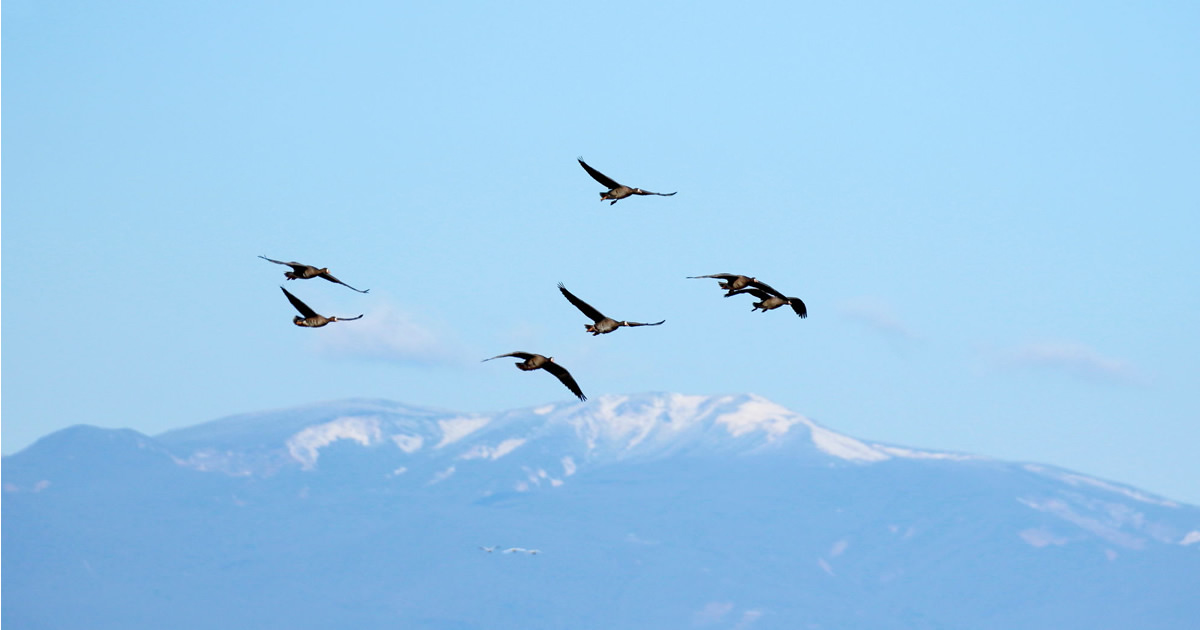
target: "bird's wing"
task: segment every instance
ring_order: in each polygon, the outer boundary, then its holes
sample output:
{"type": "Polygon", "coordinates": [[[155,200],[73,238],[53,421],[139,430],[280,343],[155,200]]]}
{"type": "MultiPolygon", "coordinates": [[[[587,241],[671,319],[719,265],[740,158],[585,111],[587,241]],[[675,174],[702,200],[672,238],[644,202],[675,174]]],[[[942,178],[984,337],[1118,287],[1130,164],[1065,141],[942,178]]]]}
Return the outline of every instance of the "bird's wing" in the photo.
{"type": "Polygon", "coordinates": [[[642,189],[638,188],[633,190],[633,194],[644,195],[671,196],[677,194],[677,191],[670,193],[660,193],[649,191],[642,189]]]}
{"type": "Polygon", "coordinates": [[[791,307],[800,318],[807,318],[807,311],[804,302],[798,298],[788,298],[791,307]]]}
{"type": "Polygon", "coordinates": [[[595,322],[603,320],[606,317],[596,309],[569,292],[561,282],[557,285],[564,296],[569,301],[584,314],[595,322]]]}
{"type": "Polygon", "coordinates": [[[621,185],[607,176],[591,167],[578,157],[578,161],[588,174],[605,187],[612,189],[620,187],[621,185]]]}
{"type": "Polygon", "coordinates": [[[337,283],[347,287],[357,292],[364,293],[368,293],[370,290],[359,290],[341,281],[335,277],[328,273],[319,274],[319,276],[331,282],[337,283]]]}
{"type": "Polygon", "coordinates": [[[352,321],[360,319],[365,316],[363,315],[365,314],[360,314],[359,316],[347,318],[337,317],[338,321],[352,321]]]}
{"type": "Polygon", "coordinates": [[[654,323],[625,322],[622,322],[624,326],[632,327],[641,326],[656,326],[665,323],[665,320],[654,323]]]}
{"type": "Polygon", "coordinates": [[[736,274],[721,273],[723,274],[715,274],[698,276],[690,277],[686,277],[689,279],[697,279],[710,278],[726,280],[731,280],[735,279],[740,276],[736,274]]]}
{"type": "Polygon", "coordinates": [[[296,309],[306,318],[313,317],[318,317],[317,313],[299,299],[282,287],[280,287],[287,298],[296,309]]]}
{"type": "Polygon", "coordinates": [[[745,288],[736,290],[732,290],[726,293],[724,297],[729,297],[735,295],[748,293],[760,299],[764,300],[769,298],[773,295],[753,287],[748,288],[745,288]]]}
{"type": "Polygon", "coordinates": [[[567,370],[560,365],[552,361],[547,361],[542,367],[547,371],[554,375],[573,393],[582,401],[586,401],[586,397],[581,390],[579,386],[567,370]]]}
{"type": "Polygon", "coordinates": [[[788,297],[781,293],[765,283],[755,280],[751,282],[751,285],[760,289],[768,293],[778,297],[784,298],[788,297]]]}
{"type": "Polygon", "coordinates": [[[513,352],[505,354],[499,355],[486,359],[485,359],[480,362],[506,357],[514,357],[519,358],[523,360],[527,360],[533,357],[534,355],[530,353],[522,352],[513,352]]]}
{"type": "Polygon", "coordinates": [[[298,271],[308,266],[304,264],[296,262],[287,262],[271,259],[261,255],[257,256],[273,263],[289,266],[298,271]]]}

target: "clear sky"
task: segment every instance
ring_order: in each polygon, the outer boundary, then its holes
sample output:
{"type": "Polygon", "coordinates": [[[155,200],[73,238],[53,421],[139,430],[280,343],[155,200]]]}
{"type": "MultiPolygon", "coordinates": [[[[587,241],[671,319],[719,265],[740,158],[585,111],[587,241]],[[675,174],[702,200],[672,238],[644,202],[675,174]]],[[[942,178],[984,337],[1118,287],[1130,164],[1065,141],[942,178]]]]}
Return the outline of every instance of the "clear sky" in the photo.
{"type": "Polygon", "coordinates": [[[556,356],[589,395],[662,391],[698,394],[755,392],[842,432],[868,439],[1055,464],[1200,504],[1200,49],[1198,4],[1125,2],[725,3],[67,2],[7,1],[3,13],[3,452],[10,455],[50,432],[79,422],[155,433],[232,414],[348,397],[376,397],[470,412],[496,411],[571,398],[554,379],[481,359],[518,349],[556,356]],[[314,330],[294,327],[281,268],[255,256],[323,265],[367,296],[321,280],[291,281],[287,287],[321,313],[367,317],[314,330]],[[724,299],[715,282],[684,277],[721,272],[747,273],[807,302],[808,320],[784,310],[752,314],[747,296],[724,299]],[[583,317],[555,289],[558,282],[612,317],[667,324],[590,337],[583,317]],[[622,183],[677,195],[603,203],[577,156],[622,183]]]}

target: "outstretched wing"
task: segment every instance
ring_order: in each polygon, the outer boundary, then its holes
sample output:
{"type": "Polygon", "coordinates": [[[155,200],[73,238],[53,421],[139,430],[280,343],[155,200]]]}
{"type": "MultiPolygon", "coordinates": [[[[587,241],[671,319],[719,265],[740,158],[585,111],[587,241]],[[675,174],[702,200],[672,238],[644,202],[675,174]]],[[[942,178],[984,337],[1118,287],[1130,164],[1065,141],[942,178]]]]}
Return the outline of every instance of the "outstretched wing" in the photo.
{"type": "Polygon", "coordinates": [[[662,321],[654,323],[625,322],[621,322],[625,326],[631,327],[642,326],[657,326],[666,322],[663,319],[662,321]]]}
{"type": "Polygon", "coordinates": [[[366,290],[359,290],[341,281],[335,277],[330,274],[328,272],[319,274],[319,276],[331,282],[343,285],[357,292],[364,293],[368,293],[370,289],[366,290]]]}
{"type": "Polygon", "coordinates": [[[505,354],[499,355],[480,361],[482,362],[499,358],[508,357],[512,357],[519,358],[523,360],[527,360],[533,357],[534,355],[530,353],[522,352],[513,352],[505,354]]]}
{"type": "Polygon", "coordinates": [[[772,297],[772,294],[753,287],[745,288],[736,290],[732,290],[726,293],[724,297],[729,297],[735,295],[748,293],[755,297],[759,298],[761,301],[772,297]]]}
{"type": "Polygon", "coordinates": [[[320,316],[303,302],[281,286],[281,289],[289,301],[300,313],[304,318],[317,317],[320,316]]]}
{"type": "Polygon", "coordinates": [[[605,187],[612,189],[620,187],[622,185],[591,167],[582,160],[582,158],[578,158],[578,161],[588,174],[605,187]]]}
{"type": "Polygon", "coordinates": [[[557,286],[568,301],[569,301],[584,314],[595,322],[603,320],[605,316],[597,310],[568,291],[561,282],[557,286]]]}
{"type": "Polygon", "coordinates": [[[689,279],[696,279],[711,278],[725,280],[731,280],[735,279],[740,276],[736,274],[721,273],[723,274],[715,274],[698,276],[690,277],[686,277],[689,279]]]}
{"type": "Polygon", "coordinates": [[[632,192],[638,195],[647,195],[668,196],[672,196],[678,193],[677,192],[667,193],[659,193],[645,190],[639,188],[635,188],[632,192]]]}
{"type": "Polygon", "coordinates": [[[261,255],[257,256],[261,258],[270,262],[291,267],[298,272],[302,269],[309,266],[304,264],[296,262],[287,262],[271,259],[261,255]]]}
{"type": "Polygon", "coordinates": [[[807,318],[807,310],[803,301],[798,298],[788,298],[791,307],[800,318],[807,318]]]}
{"type": "Polygon", "coordinates": [[[784,294],[776,290],[770,286],[765,283],[755,280],[751,281],[751,285],[760,289],[772,295],[782,298],[788,298],[784,294]]]}
{"type": "Polygon", "coordinates": [[[555,376],[573,393],[582,401],[586,401],[586,397],[582,392],[579,386],[567,370],[560,365],[552,361],[548,361],[541,367],[555,376]]]}
{"type": "Polygon", "coordinates": [[[360,314],[359,316],[347,318],[338,317],[336,321],[352,321],[360,319],[364,316],[364,314],[360,314]]]}

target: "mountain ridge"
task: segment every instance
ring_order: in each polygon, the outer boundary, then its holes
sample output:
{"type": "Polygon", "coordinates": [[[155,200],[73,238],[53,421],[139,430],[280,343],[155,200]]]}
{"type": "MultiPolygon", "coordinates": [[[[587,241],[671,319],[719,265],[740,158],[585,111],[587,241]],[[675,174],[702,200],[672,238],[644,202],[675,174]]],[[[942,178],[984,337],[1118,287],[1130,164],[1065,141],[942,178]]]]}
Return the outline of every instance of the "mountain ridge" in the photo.
{"type": "Polygon", "coordinates": [[[556,403],[489,414],[466,414],[372,399],[341,400],[226,418],[150,437],[133,431],[73,426],[4,459],[4,620],[25,627],[99,628],[424,627],[439,629],[556,627],[879,628],[886,630],[1133,627],[1190,628],[1200,611],[1193,584],[1200,567],[1200,510],[1132,487],[1052,466],[895,446],[849,437],[753,394],[713,396],[656,393],[600,397],[586,404],[556,403]],[[539,549],[538,555],[487,553],[483,547],[539,549]]]}

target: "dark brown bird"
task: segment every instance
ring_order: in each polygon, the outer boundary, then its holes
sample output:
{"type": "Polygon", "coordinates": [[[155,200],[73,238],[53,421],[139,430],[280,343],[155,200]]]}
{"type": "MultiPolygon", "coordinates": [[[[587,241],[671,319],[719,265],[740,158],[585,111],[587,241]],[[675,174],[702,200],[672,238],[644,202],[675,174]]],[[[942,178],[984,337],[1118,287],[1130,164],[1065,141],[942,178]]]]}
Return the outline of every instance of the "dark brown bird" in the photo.
{"type": "Polygon", "coordinates": [[[558,287],[564,296],[586,316],[593,320],[595,324],[585,324],[586,331],[591,333],[595,336],[611,332],[622,326],[630,327],[643,326],[655,326],[663,324],[665,320],[654,323],[641,323],[615,320],[606,316],[568,291],[563,284],[559,282],[558,287]]]}
{"type": "Polygon", "coordinates": [[[522,371],[530,371],[538,369],[543,369],[557,377],[566,387],[582,401],[587,399],[576,382],[566,369],[554,361],[553,357],[548,357],[538,354],[522,352],[512,352],[485,359],[483,361],[506,357],[515,357],[523,360],[522,362],[513,364],[522,371]]]}
{"type": "Polygon", "coordinates": [[[618,200],[626,198],[632,195],[647,195],[670,196],[675,195],[677,191],[670,193],[659,193],[647,191],[642,189],[625,186],[619,183],[591,167],[582,160],[582,158],[578,158],[580,165],[597,181],[602,185],[606,186],[609,190],[600,193],[601,200],[612,200],[610,205],[615,204],[618,200]]]}
{"type": "Polygon", "coordinates": [[[294,316],[293,323],[297,326],[314,328],[321,327],[333,322],[342,321],[351,321],[363,318],[362,313],[358,316],[349,318],[327,317],[318,314],[284,288],[280,287],[287,298],[296,309],[300,312],[302,316],[294,316]]]}
{"type": "Polygon", "coordinates": [[[319,268],[301,263],[295,262],[285,262],[268,258],[260,255],[259,257],[270,262],[292,267],[293,271],[284,273],[288,280],[303,279],[309,279],[315,277],[320,277],[334,283],[340,284],[360,293],[368,293],[369,290],[359,290],[341,281],[330,274],[328,268],[319,268]]]}
{"type": "MultiPolygon", "coordinates": [[[[737,274],[722,273],[702,276],[688,277],[688,279],[714,278],[720,280],[718,284],[719,288],[727,290],[731,292],[740,289],[742,289],[756,282],[756,278],[737,274]]],[[[726,297],[732,294],[727,292],[726,297]]]]}
{"type": "Polygon", "coordinates": [[[764,283],[752,280],[750,287],[729,291],[724,297],[746,293],[758,298],[761,301],[753,303],[752,312],[760,309],[764,312],[786,305],[790,305],[794,312],[801,318],[807,318],[806,306],[800,298],[786,296],[764,283]]]}

